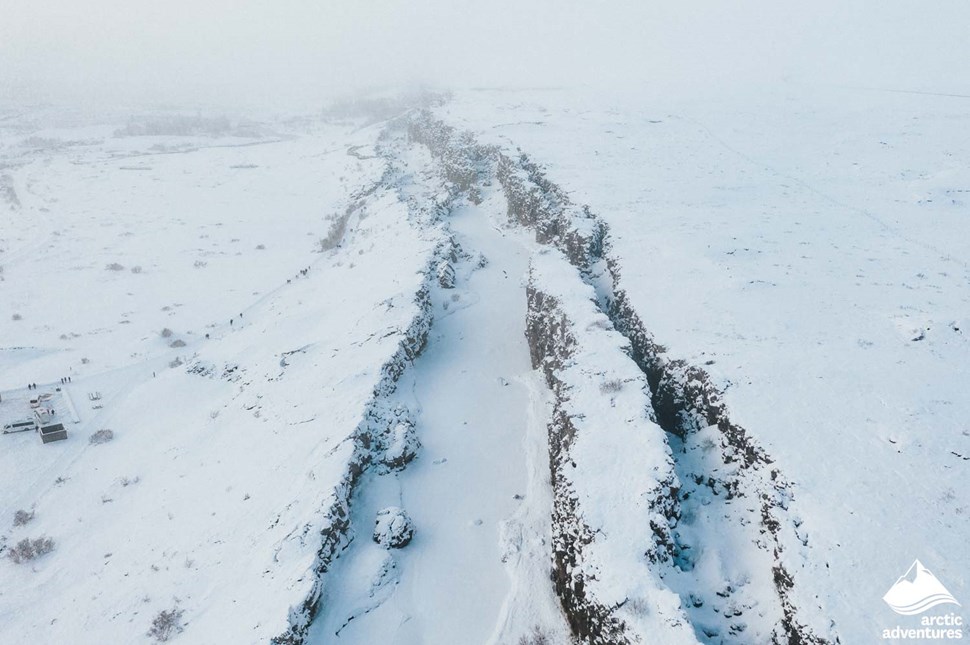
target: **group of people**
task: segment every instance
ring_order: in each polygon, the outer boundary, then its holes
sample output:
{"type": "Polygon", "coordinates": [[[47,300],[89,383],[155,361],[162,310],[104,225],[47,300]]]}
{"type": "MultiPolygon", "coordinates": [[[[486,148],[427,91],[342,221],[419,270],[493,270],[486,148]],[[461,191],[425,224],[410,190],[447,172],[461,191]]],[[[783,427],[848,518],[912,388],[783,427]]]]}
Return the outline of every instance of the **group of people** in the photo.
{"type": "MultiPolygon", "coordinates": [[[[301,276],[306,277],[309,272],[311,267],[309,265],[307,268],[301,269],[296,277],[300,277],[301,276]]],[[[230,318],[229,322],[231,327],[234,325],[234,318],[230,318]]],[[[243,314],[241,312],[238,317],[241,319],[243,318],[243,314]]],[[[287,283],[289,284],[291,283],[291,279],[287,279],[287,283]]],[[[208,340],[209,334],[204,335],[208,340]]]]}
{"type": "MultiPolygon", "coordinates": [[[[60,382],[62,384],[72,383],[72,380],[70,376],[61,377],[60,382]]],[[[38,386],[36,383],[28,383],[27,388],[29,390],[36,390],[38,386]]]]}
{"type": "MultiPolygon", "coordinates": [[[[307,267],[300,270],[299,273],[300,276],[307,276],[309,272],[311,267],[307,267]]],[[[235,318],[230,318],[229,323],[232,328],[234,326],[235,318]]],[[[210,338],[210,334],[206,333],[204,338],[209,339],[210,338]]],[[[243,313],[239,313],[238,318],[243,319],[243,313]]],[[[287,280],[287,283],[290,283],[290,280],[287,280]]]]}

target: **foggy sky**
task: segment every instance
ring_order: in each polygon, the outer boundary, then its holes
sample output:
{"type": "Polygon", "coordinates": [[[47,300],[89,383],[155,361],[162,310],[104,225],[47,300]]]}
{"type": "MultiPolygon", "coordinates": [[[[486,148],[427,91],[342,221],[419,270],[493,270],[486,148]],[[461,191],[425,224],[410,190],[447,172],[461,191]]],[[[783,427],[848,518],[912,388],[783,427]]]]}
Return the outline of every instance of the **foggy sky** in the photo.
{"type": "Polygon", "coordinates": [[[0,0],[0,100],[65,102],[184,103],[304,107],[350,89],[416,82],[445,87],[582,85],[627,91],[663,91],[701,94],[761,87],[788,79],[800,82],[865,85],[970,94],[970,47],[965,36],[970,15],[965,0],[939,0],[932,2],[821,0],[813,3],[754,0],[744,3],[711,0],[622,2],[482,1],[398,0],[265,0],[232,2],[228,0],[0,0]]]}

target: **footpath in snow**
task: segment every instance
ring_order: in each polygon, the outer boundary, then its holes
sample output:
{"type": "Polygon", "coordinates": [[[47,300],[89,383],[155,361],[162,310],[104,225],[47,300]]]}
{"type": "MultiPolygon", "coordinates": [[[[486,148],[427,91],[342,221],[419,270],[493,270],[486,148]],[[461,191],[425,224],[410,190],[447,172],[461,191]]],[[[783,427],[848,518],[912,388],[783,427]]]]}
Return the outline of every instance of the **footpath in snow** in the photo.
{"type": "Polygon", "coordinates": [[[417,459],[401,472],[367,476],[354,509],[355,540],[331,572],[308,643],[479,643],[509,640],[537,625],[561,624],[557,603],[548,584],[538,592],[527,583],[548,576],[548,520],[551,502],[545,446],[544,389],[533,372],[523,326],[526,314],[525,285],[530,249],[526,238],[513,231],[503,231],[494,223],[504,219],[504,202],[498,194],[479,206],[458,209],[449,220],[457,241],[470,258],[460,263],[455,289],[439,289],[435,296],[436,318],[426,350],[401,382],[398,395],[412,411],[422,446],[417,459]],[[375,513],[385,506],[401,506],[412,518],[415,530],[413,541],[405,548],[388,552],[370,539],[375,513]],[[480,256],[487,258],[485,266],[478,266],[480,256]]]}

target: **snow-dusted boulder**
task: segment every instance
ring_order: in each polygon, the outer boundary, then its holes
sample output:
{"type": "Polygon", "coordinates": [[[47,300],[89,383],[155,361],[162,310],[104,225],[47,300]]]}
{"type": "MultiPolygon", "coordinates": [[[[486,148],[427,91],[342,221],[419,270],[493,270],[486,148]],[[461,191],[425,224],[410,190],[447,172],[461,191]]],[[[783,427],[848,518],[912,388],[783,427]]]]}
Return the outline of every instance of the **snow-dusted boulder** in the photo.
{"type": "Polygon", "coordinates": [[[400,548],[405,546],[411,541],[414,531],[412,521],[403,509],[396,507],[388,507],[377,512],[373,537],[374,541],[386,548],[400,548]]]}
{"type": "Polygon", "coordinates": [[[417,454],[420,444],[414,426],[408,419],[397,421],[391,429],[387,447],[382,460],[389,470],[398,470],[404,468],[417,454]]]}

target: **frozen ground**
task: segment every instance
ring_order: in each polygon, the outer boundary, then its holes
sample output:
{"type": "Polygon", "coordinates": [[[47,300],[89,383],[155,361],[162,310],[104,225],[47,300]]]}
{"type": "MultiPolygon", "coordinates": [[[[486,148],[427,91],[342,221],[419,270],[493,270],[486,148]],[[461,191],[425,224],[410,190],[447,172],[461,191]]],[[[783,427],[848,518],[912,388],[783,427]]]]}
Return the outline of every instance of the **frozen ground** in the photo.
{"type": "Polygon", "coordinates": [[[54,550],[23,563],[0,557],[0,642],[148,642],[153,619],[170,610],[178,642],[395,643],[550,643],[701,642],[871,642],[899,620],[880,598],[917,557],[959,601],[967,595],[970,449],[970,340],[968,117],[966,98],[790,84],[747,99],[629,101],[563,91],[468,91],[434,107],[427,122],[405,104],[374,119],[307,117],[269,122],[164,116],[99,117],[11,112],[0,126],[0,422],[29,416],[29,397],[63,388],[79,415],[59,400],[69,439],[43,446],[34,432],[0,435],[0,549],[10,552],[22,539],[53,538],[54,550]],[[385,549],[370,538],[377,512],[401,506],[414,522],[414,539],[402,549],[385,549]],[[88,442],[102,428],[114,431],[112,442],[88,442]]]}

